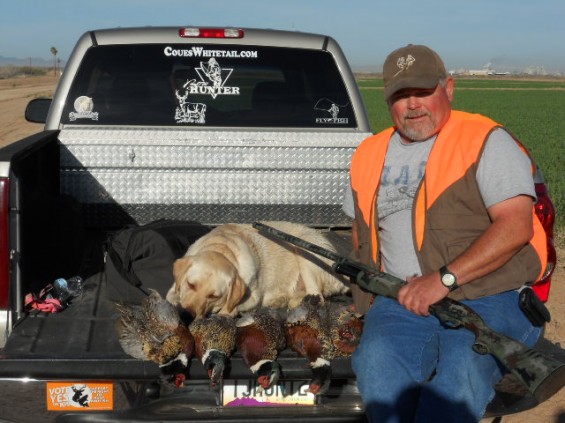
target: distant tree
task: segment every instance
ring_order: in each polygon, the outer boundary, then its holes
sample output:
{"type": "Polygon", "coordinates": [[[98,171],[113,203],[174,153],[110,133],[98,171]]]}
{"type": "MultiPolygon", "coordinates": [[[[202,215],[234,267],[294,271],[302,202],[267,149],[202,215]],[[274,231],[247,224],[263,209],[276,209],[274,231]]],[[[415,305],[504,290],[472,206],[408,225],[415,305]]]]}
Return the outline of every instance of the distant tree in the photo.
{"type": "Polygon", "coordinates": [[[50,50],[51,54],[53,54],[54,58],[54,73],[56,76],[57,72],[57,55],[58,51],[55,47],[51,47],[50,50]]]}

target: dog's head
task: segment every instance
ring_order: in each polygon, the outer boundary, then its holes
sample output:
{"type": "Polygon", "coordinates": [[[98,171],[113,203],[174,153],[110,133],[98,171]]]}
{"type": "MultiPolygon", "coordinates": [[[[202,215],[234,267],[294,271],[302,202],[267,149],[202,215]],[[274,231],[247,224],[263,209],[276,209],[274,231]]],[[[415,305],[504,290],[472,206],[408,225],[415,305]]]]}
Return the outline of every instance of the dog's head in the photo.
{"type": "Polygon", "coordinates": [[[196,255],[183,257],[175,261],[173,269],[174,279],[174,290],[180,306],[196,318],[201,318],[210,313],[216,313],[233,315],[236,307],[246,294],[246,286],[240,277],[235,266],[221,254],[216,252],[203,252],[196,255]]]}

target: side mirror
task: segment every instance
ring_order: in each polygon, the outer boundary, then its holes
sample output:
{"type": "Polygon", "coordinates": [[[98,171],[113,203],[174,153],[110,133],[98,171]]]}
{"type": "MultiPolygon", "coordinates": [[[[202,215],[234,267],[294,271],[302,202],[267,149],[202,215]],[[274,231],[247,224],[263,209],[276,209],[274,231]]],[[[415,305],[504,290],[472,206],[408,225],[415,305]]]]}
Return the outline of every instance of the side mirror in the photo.
{"type": "Polygon", "coordinates": [[[39,98],[30,101],[27,106],[25,112],[25,119],[30,122],[35,123],[46,123],[47,117],[52,100],[48,98],[39,98]]]}

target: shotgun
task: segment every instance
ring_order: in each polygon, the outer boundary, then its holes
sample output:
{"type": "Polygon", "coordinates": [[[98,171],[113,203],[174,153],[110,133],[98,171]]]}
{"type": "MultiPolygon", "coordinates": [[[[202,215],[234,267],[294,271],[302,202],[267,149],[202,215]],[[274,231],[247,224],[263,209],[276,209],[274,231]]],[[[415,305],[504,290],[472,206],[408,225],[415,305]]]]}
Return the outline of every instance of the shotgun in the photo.
{"type": "MultiPolygon", "coordinates": [[[[565,384],[565,364],[507,336],[496,332],[489,327],[478,314],[465,304],[446,297],[430,307],[430,313],[439,319],[443,323],[449,327],[458,328],[462,327],[471,331],[475,336],[473,351],[483,355],[491,353],[510,372],[518,379],[540,404],[559,391],[565,384]]],[[[339,255],[334,252],[264,224],[257,222],[252,226],[264,235],[289,243],[333,261],[333,269],[336,273],[348,276],[363,289],[374,294],[397,299],[399,289],[408,282],[391,275],[374,269],[339,255]]]]}

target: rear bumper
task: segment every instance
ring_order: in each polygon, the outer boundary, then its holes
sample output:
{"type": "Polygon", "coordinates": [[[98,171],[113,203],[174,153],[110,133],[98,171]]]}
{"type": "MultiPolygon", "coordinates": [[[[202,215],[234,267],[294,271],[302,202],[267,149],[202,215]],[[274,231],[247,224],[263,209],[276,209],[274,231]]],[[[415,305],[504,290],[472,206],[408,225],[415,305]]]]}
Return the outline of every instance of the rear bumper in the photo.
{"type": "Polygon", "coordinates": [[[367,422],[361,403],[361,399],[355,384],[341,383],[333,383],[327,395],[321,398],[315,406],[268,406],[246,407],[240,406],[226,407],[215,405],[221,403],[220,397],[209,388],[209,383],[205,382],[186,385],[182,388],[173,390],[154,400],[149,400],[150,390],[145,387],[144,405],[136,406],[126,409],[93,413],[71,412],[58,415],[54,421],[59,422],[148,422],[153,421],[214,422],[247,423],[251,421],[255,423],[282,422],[353,423],[363,423],[367,422]]]}
{"type": "Polygon", "coordinates": [[[368,421],[361,410],[344,410],[325,408],[320,406],[310,407],[306,409],[302,407],[259,407],[252,409],[235,408],[231,409],[221,408],[206,410],[195,410],[188,407],[181,407],[178,403],[172,404],[163,402],[150,406],[124,412],[80,414],[76,413],[63,414],[57,417],[54,421],[58,423],[74,422],[95,422],[99,423],[114,422],[126,422],[173,421],[208,423],[228,422],[233,423],[266,423],[270,422],[337,423],[364,423],[368,421]]]}
{"type": "MultiPolygon", "coordinates": [[[[182,388],[176,388],[169,384],[161,385],[157,382],[125,382],[113,381],[113,401],[109,409],[98,408],[102,405],[99,397],[88,404],[90,408],[71,403],[69,396],[56,396],[62,393],[45,381],[20,379],[0,379],[0,409],[6,421],[33,421],[37,423],[60,422],[180,422],[252,422],[256,423],[269,422],[365,423],[367,420],[364,414],[360,395],[354,382],[345,380],[333,380],[328,393],[319,399],[315,405],[301,406],[268,405],[264,406],[221,406],[222,402],[220,394],[210,389],[209,380],[188,380],[182,388]],[[48,404],[55,404],[63,409],[54,408],[48,404]]],[[[75,380],[64,382],[69,385],[87,383],[92,388],[91,382],[75,380]]]]}

